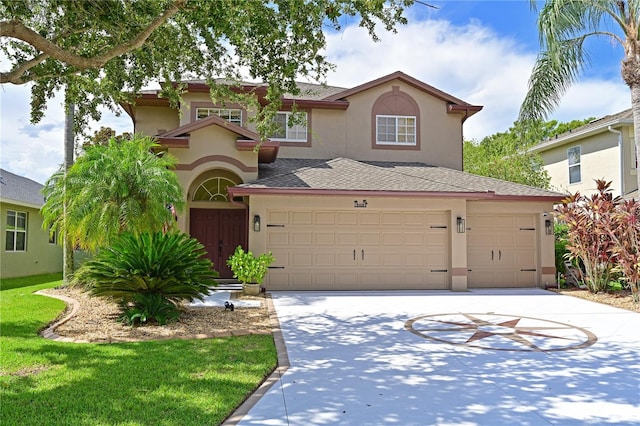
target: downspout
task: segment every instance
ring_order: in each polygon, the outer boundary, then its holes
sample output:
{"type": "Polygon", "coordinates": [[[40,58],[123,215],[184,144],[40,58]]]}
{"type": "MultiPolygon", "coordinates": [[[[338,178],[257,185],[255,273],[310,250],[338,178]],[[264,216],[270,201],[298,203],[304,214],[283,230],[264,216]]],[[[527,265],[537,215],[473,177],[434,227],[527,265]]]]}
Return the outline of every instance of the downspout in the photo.
{"type": "Polygon", "coordinates": [[[618,135],[619,159],[620,181],[620,195],[621,197],[625,195],[624,186],[624,162],[622,136],[622,132],[618,130],[613,129],[612,126],[608,126],[608,131],[618,135]]]}

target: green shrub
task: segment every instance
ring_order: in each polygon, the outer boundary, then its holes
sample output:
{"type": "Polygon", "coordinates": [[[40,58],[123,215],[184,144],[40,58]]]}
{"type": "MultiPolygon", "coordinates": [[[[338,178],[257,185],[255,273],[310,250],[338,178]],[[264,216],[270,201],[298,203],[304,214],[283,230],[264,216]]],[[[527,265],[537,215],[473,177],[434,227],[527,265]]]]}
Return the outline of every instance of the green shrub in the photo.
{"type": "Polygon", "coordinates": [[[565,274],[565,267],[564,263],[567,259],[570,253],[567,248],[568,238],[568,226],[563,223],[557,223],[554,225],[555,245],[555,263],[556,269],[558,273],[565,274]]]}
{"type": "Polygon", "coordinates": [[[243,283],[250,283],[261,284],[268,270],[269,265],[275,260],[271,253],[264,253],[257,257],[250,251],[245,252],[241,246],[237,246],[235,252],[231,255],[227,261],[228,265],[233,272],[233,276],[243,283]]]}
{"type": "MultiPolygon", "coordinates": [[[[151,313],[159,311],[164,313],[168,306],[155,297],[168,301],[175,309],[177,303],[184,300],[202,300],[216,283],[214,279],[219,274],[212,269],[212,263],[204,257],[205,252],[202,245],[196,240],[183,233],[158,233],[126,234],[119,235],[110,247],[103,249],[81,267],[76,275],[78,280],[84,282],[95,296],[114,298],[124,306],[131,306],[140,311],[136,321],[144,316],[147,321],[156,320],[161,321],[151,313]]],[[[167,315],[167,319],[172,319],[173,315],[167,315]]]]}
{"type": "Polygon", "coordinates": [[[180,311],[174,303],[166,299],[159,294],[155,293],[143,294],[134,295],[133,302],[122,305],[123,315],[119,318],[125,324],[133,326],[150,322],[154,320],[160,325],[164,325],[170,322],[177,321],[180,315],[180,311]]]}

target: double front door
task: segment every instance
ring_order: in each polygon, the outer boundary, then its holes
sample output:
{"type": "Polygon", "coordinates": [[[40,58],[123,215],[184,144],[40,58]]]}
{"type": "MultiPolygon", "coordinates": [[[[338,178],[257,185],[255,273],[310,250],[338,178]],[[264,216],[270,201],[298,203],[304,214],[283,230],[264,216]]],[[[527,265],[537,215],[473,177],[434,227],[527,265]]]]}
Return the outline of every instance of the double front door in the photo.
{"type": "Polygon", "coordinates": [[[247,214],[245,209],[208,209],[190,208],[190,234],[204,245],[208,257],[214,264],[214,269],[219,272],[221,278],[232,278],[232,273],[227,265],[226,261],[238,245],[247,247],[247,214]]]}

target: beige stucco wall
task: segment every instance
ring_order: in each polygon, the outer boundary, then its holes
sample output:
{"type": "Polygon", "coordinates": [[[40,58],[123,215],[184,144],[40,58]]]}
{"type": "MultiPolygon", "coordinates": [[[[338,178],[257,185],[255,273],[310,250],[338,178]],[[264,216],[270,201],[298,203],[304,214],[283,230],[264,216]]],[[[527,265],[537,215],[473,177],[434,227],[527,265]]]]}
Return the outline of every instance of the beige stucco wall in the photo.
{"type": "Polygon", "coordinates": [[[134,132],[143,134],[145,135],[154,136],[163,131],[168,131],[173,129],[179,127],[180,123],[176,110],[164,107],[156,107],[140,106],[136,108],[136,119],[134,125],[134,132]]]}
{"type": "Polygon", "coordinates": [[[616,195],[620,195],[620,152],[618,145],[617,135],[609,132],[605,132],[571,143],[554,148],[541,154],[545,167],[552,179],[551,184],[553,189],[563,192],[590,194],[594,192],[596,187],[594,179],[603,179],[611,182],[616,195]],[[581,146],[581,182],[569,184],[569,169],[567,156],[568,149],[576,146],[581,146]]]}
{"type": "Polygon", "coordinates": [[[611,187],[615,196],[628,193],[637,189],[637,173],[636,169],[633,127],[628,126],[615,129],[621,131],[622,143],[623,184],[621,187],[620,152],[617,134],[606,131],[564,144],[541,153],[545,168],[551,177],[551,184],[553,188],[563,192],[590,194],[594,193],[596,187],[594,179],[602,179],[613,182],[611,187]],[[581,167],[582,179],[580,183],[569,184],[569,177],[567,155],[567,149],[577,145],[581,146],[581,167]]]}
{"type": "Polygon", "coordinates": [[[5,278],[25,276],[62,271],[62,249],[60,245],[49,243],[48,231],[42,229],[43,220],[38,209],[3,202],[0,206],[0,277],[5,278]],[[28,213],[27,232],[27,247],[25,252],[9,252],[5,250],[6,236],[7,210],[11,210],[28,213]]]}
{"type": "Polygon", "coordinates": [[[388,83],[354,95],[348,98],[350,105],[346,112],[346,133],[347,149],[346,156],[353,159],[376,161],[398,161],[419,162],[462,170],[462,130],[460,114],[447,114],[447,107],[445,102],[397,80],[388,83]],[[411,150],[385,149],[372,149],[372,120],[371,107],[380,96],[391,91],[393,86],[398,86],[400,90],[413,98],[420,107],[420,131],[421,147],[420,151],[411,150]]]}

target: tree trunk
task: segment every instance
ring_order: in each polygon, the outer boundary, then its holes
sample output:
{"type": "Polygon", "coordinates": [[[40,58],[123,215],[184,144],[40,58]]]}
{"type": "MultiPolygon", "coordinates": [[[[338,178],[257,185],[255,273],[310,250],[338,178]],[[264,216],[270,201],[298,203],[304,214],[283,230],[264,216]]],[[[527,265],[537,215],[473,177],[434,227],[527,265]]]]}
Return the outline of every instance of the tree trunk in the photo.
{"type": "MultiPolygon", "coordinates": [[[[65,126],[64,151],[64,162],[65,178],[67,172],[74,162],[74,113],[75,105],[71,103],[66,105],[65,126]]],[[[64,193],[64,206],[63,219],[65,222],[63,240],[63,279],[65,284],[69,284],[72,278],[74,271],[74,244],[67,236],[66,228],[67,210],[66,187],[64,193]]]]}

